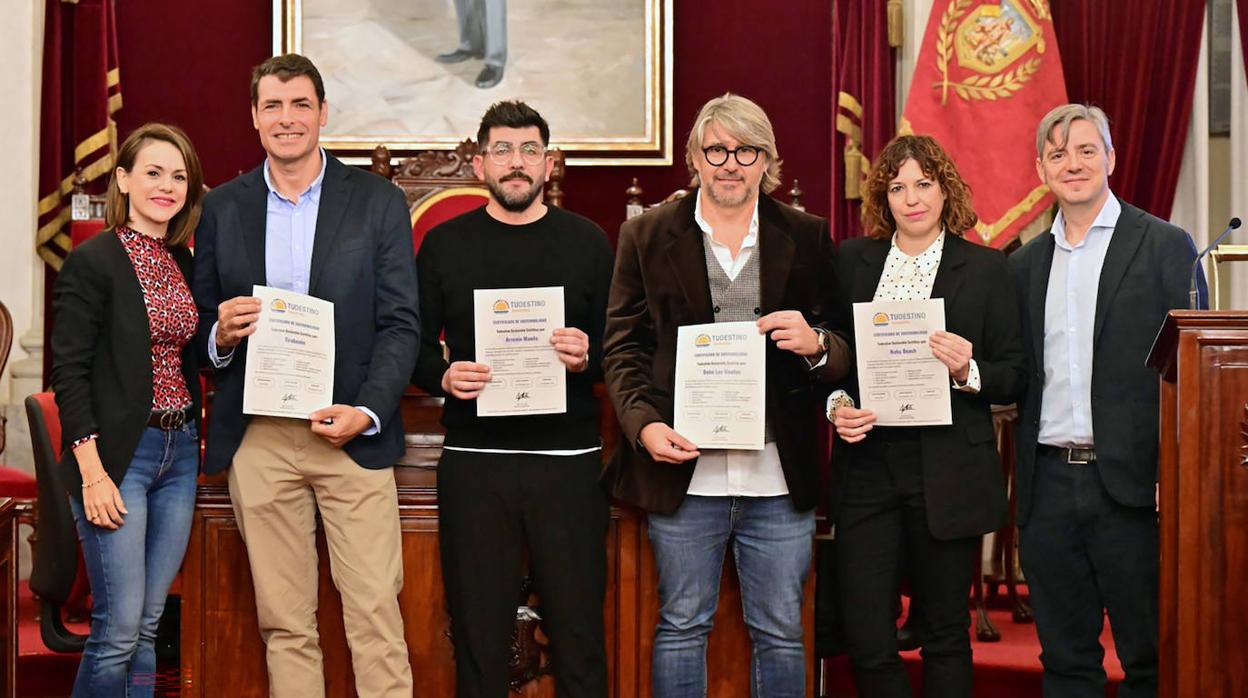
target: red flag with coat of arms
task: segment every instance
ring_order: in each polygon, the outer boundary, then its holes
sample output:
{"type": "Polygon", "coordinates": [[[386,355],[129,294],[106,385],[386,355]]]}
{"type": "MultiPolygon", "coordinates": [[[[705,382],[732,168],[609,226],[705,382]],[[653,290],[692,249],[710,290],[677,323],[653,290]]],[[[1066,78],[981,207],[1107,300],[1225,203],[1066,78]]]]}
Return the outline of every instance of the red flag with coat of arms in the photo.
{"type": "Polygon", "coordinates": [[[903,114],[900,132],[931,135],[949,152],[972,191],[979,222],[967,237],[999,249],[1009,244],[1023,228],[1053,203],[1053,196],[1035,175],[1035,130],[1042,116],[1067,100],[1060,56],[1047,0],[936,0],[932,9],[903,114]]]}

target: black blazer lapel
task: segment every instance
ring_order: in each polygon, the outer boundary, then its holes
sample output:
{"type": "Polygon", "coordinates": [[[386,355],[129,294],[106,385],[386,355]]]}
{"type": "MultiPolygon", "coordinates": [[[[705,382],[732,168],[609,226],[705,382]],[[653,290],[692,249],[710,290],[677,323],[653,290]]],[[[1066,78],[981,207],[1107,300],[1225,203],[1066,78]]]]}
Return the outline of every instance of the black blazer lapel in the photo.
{"type": "Polygon", "coordinates": [[[702,238],[703,233],[694,220],[695,197],[699,195],[695,189],[679,203],[675,224],[667,230],[666,252],[675,279],[682,291],[693,318],[693,324],[714,322],[706,265],[705,252],[702,238]]]}
{"type": "Polygon", "coordinates": [[[1038,242],[1039,247],[1034,253],[1039,257],[1030,267],[1029,292],[1029,307],[1031,338],[1033,345],[1033,353],[1039,366],[1043,366],[1043,345],[1047,288],[1049,281],[1055,248],[1055,242],[1052,234],[1046,231],[1041,233],[1041,238],[1038,242]]]}
{"type": "Polygon", "coordinates": [[[352,189],[349,185],[348,178],[350,174],[349,168],[332,156],[326,154],[327,159],[326,172],[323,180],[313,247],[309,280],[309,294],[314,295],[321,274],[326,266],[341,228],[341,223],[348,207],[352,189]]]}
{"type": "MultiPolygon", "coordinates": [[[[141,376],[144,370],[150,371],[150,359],[152,351],[150,324],[142,287],[124,244],[113,229],[109,229],[102,233],[111,236],[114,259],[118,269],[115,291],[117,295],[114,302],[118,327],[127,336],[133,339],[136,351],[132,357],[122,359],[131,365],[127,375],[141,376]],[[137,357],[137,361],[130,361],[137,357]]],[[[149,375],[147,396],[150,401],[151,384],[149,375]]]]}
{"type": "Polygon", "coordinates": [[[768,197],[760,194],[759,203],[759,228],[757,253],[759,254],[760,296],[761,313],[766,314],[781,309],[796,246],[779,213],[776,209],[777,204],[768,197]]]}
{"type": "MultiPolygon", "coordinates": [[[[263,169],[268,164],[262,163],[259,167],[244,175],[243,182],[246,185],[238,204],[238,212],[241,236],[251,271],[251,282],[256,285],[267,285],[266,253],[267,203],[269,190],[264,178],[263,169]]],[[[251,289],[246,290],[250,295],[251,289]]]]}
{"type": "Polygon", "coordinates": [[[1094,353],[1110,305],[1131,262],[1143,241],[1143,217],[1136,211],[1124,206],[1114,230],[1106,253],[1099,280],[1094,326],[1093,341],[1094,353]]]}
{"type": "Polygon", "coordinates": [[[891,245],[888,240],[874,240],[863,246],[860,258],[860,267],[855,273],[851,282],[851,302],[867,302],[872,301],[883,271],[891,245]]]}
{"type": "Polygon", "coordinates": [[[971,244],[951,234],[946,233],[941,259],[932,287],[931,298],[942,298],[946,300],[945,306],[947,313],[964,279],[962,268],[966,262],[966,258],[964,244],[971,244]]]}

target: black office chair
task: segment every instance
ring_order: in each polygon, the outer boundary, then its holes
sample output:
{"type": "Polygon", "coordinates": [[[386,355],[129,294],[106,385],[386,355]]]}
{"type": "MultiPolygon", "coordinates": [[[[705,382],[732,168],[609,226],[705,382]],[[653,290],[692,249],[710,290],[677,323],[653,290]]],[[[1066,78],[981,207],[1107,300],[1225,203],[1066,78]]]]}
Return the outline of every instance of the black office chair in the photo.
{"type": "Polygon", "coordinates": [[[66,628],[62,616],[62,608],[88,591],[84,572],[80,565],[80,547],[64,483],[59,471],[61,429],[58,410],[52,392],[29,395],[25,401],[35,462],[38,491],[37,523],[39,532],[29,586],[41,601],[41,637],[47,647],[55,652],[75,653],[83,651],[87,636],[75,633],[66,628]]]}

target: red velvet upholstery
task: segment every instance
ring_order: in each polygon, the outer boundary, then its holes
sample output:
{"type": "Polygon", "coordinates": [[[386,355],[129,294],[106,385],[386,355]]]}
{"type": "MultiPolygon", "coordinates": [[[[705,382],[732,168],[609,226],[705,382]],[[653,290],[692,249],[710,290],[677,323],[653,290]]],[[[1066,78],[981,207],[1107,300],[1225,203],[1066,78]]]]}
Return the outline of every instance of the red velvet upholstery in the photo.
{"type": "Polygon", "coordinates": [[[37,496],[37,488],[35,478],[27,473],[12,467],[0,466],[0,497],[34,500],[37,496]]]}
{"type": "Polygon", "coordinates": [[[411,216],[413,241],[414,250],[418,250],[423,239],[430,229],[452,218],[485,205],[488,201],[488,191],[481,187],[455,187],[441,190],[430,195],[416,207],[411,216]]]}
{"type": "Polygon", "coordinates": [[[71,231],[71,245],[75,248],[86,240],[92,237],[105,228],[105,221],[102,219],[89,219],[85,220],[73,221],[70,227],[71,231]]]}
{"type": "Polygon", "coordinates": [[[59,418],[59,409],[55,401],[54,392],[41,392],[32,396],[38,402],[43,414],[52,452],[59,463],[62,454],[61,429],[59,418]]]}
{"type": "MultiPolygon", "coordinates": [[[[49,443],[48,444],[56,462],[59,463],[62,455],[62,430],[59,418],[59,410],[53,392],[40,392],[30,396],[38,403],[42,413],[49,443]]],[[[82,557],[81,548],[78,552],[78,561],[72,587],[62,606],[74,616],[84,616],[89,608],[90,587],[82,557]]]]}

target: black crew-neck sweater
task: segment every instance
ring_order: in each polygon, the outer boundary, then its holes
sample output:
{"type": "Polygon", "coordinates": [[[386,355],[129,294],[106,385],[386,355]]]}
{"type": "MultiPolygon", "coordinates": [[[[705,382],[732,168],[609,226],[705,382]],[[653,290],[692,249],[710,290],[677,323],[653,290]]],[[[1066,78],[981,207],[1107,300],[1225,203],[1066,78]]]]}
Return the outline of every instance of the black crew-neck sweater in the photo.
{"type": "Polygon", "coordinates": [[[545,215],[533,223],[512,226],[492,218],[483,207],[440,224],[428,232],[417,254],[420,296],[422,346],[412,382],[432,394],[445,397],[442,422],[447,429],[445,446],[526,450],[582,449],[600,445],[597,402],[593,395],[593,383],[601,378],[602,339],[614,257],[603,230],[586,218],[550,205],[545,215]],[[590,337],[589,367],[585,372],[567,374],[567,410],[566,414],[477,417],[475,400],[462,401],[442,391],[441,380],[450,363],[444,359],[438,336],[443,335],[452,361],[475,361],[474,289],[563,286],[566,326],[582,330],[590,337]]]}

